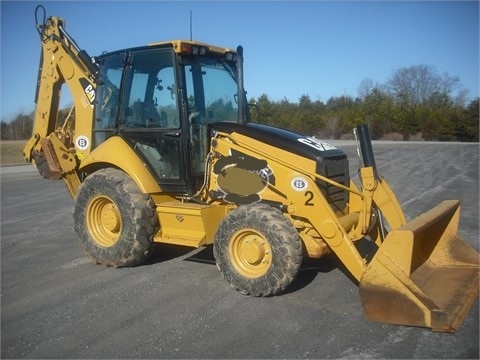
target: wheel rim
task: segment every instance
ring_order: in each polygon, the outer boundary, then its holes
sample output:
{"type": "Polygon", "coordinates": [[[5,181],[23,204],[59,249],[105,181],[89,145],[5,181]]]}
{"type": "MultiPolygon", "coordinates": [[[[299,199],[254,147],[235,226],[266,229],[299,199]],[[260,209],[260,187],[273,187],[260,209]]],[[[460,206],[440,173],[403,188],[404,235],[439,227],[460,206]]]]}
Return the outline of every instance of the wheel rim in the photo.
{"type": "Polygon", "coordinates": [[[242,275],[249,278],[257,278],[264,275],[271,265],[272,251],[269,243],[262,234],[252,229],[244,229],[235,233],[232,237],[229,248],[230,257],[234,267],[242,275]]]}
{"type": "Polygon", "coordinates": [[[92,199],[87,209],[86,222],[90,233],[95,243],[102,247],[112,247],[118,240],[120,235],[121,225],[121,216],[118,208],[112,200],[104,196],[99,196],[92,199]]]}

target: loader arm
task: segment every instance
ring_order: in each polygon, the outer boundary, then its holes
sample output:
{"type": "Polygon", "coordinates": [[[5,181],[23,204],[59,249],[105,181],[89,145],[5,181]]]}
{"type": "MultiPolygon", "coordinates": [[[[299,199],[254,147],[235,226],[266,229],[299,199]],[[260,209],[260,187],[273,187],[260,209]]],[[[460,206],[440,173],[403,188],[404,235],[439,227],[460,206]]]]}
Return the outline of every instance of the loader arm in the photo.
{"type": "MultiPolygon", "coordinates": [[[[218,168],[214,173],[228,172],[224,159],[233,153],[242,154],[243,158],[262,159],[272,175],[272,181],[265,177],[266,188],[261,190],[261,200],[271,204],[281,210],[299,232],[309,256],[318,257],[332,251],[344,267],[358,283],[360,295],[366,318],[378,322],[428,327],[435,331],[454,332],[461,324],[478,295],[479,266],[477,253],[458,233],[460,206],[457,200],[446,201],[408,223],[400,204],[389,184],[377,173],[367,127],[363,125],[357,128],[360,133],[363,166],[359,169],[361,189],[357,189],[352,182],[349,187],[317,173],[315,164],[304,158],[292,155],[280,148],[273,149],[259,141],[253,142],[244,128],[235,127],[231,132],[225,125],[217,134],[212,146],[213,158],[218,159],[213,168],[218,168]],[[342,211],[336,211],[318,187],[317,180],[348,192],[350,204],[342,211]],[[296,179],[302,183],[295,188],[296,179]],[[322,246],[323,242],[328,248],[327,252],[322,246]],[[363,246],[366,242],[375,244],[363,246]]],[[[213,196],[217,187],[230,192],[234,190],[236,180],[245,176],[239,184],[248,183],[249,173],[238,171],[227,186],[220,184],[221,176],[213,179],[209,187],[213,196]]]]}
{"type": "Polygon", "coordinates": [[[91,139],[96,86],[95,79],[98,69],[84,50],[80,50],[75,42],[65,31],[65,23],[62,18],[50,17],[45,20],[45,9],[39,5],[36,10],[37,27],[42,45],[35,98],[36,105],[32,135],[31,139],[27,143],[23,151],[23,155],[26,161],[36,165],[40,173],[46,178],[54,180],[62,177],[73,197],[80,182],[77,172],[79,163],[91,150],[91,139]],[[74,105],[67,119],[58,119],[58,113],[61,96],[61,89],[63,84],[67,84],[72,96],[74,105]],[[38,14],[43,9],[43,21],[38,23],[38,14]]]}

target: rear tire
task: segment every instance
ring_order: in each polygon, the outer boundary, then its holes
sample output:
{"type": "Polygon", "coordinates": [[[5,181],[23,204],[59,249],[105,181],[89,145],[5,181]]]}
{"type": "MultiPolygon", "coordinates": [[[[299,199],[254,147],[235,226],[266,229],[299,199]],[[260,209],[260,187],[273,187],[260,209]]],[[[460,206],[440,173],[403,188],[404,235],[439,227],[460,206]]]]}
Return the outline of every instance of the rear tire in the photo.
{"type": "Polygon", "coordinates": [[[79,188],[74,205],[74,228],[85,251],[95,262],[108,266],[120,267],[140,265],[150,256],[153,250],[153,237],[159,226],[154,204],[149,195],[142,193],[136,184],[127,174],[120,170],[107,167],[88,176],[79,188]]]}
{"type": "Polygon", "coordinates": [[[214,244],[214,254],[217,266],[224,279],[228,281],[233,288],[245,295],[260,297],[275,295],[281,293],[289,286],[296,276],[302,262],[302,244],[297,232],[281,211],[265,204],[256,203],[240,206],[233,210],[223,219],[218,228],[214,244]]]}

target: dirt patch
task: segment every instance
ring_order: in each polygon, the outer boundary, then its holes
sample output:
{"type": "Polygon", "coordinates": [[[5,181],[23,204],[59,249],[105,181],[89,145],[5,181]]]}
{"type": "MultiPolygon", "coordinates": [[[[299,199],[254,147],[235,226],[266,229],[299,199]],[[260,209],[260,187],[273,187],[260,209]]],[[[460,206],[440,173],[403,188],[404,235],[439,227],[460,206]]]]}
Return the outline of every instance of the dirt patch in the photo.
{"type": "Polygon", "coordinates": [[[13,141],[0,141],[0,166],[11,165],[24,164],[26,163],[23,157],[22,152],[27,140],[15,140],[13,141]]]}

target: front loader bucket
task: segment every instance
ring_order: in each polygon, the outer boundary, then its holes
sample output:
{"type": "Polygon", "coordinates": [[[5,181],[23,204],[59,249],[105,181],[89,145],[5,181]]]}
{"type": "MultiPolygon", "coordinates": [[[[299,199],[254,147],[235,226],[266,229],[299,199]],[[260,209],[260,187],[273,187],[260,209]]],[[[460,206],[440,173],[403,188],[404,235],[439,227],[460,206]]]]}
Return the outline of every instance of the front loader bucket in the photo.
{"type": "Polygon", "coordinates": [[[368,320],[379,322],[424,327],[429,327],[434,331],[455,332],[462,322],[478,295],[479,289],[479,253],[457,234],[460,209],[458,201],[453,200],[444,202],[410,222],[390,232],[369,264],[360,281],[360,295],[365,315],[368,320]]]}

